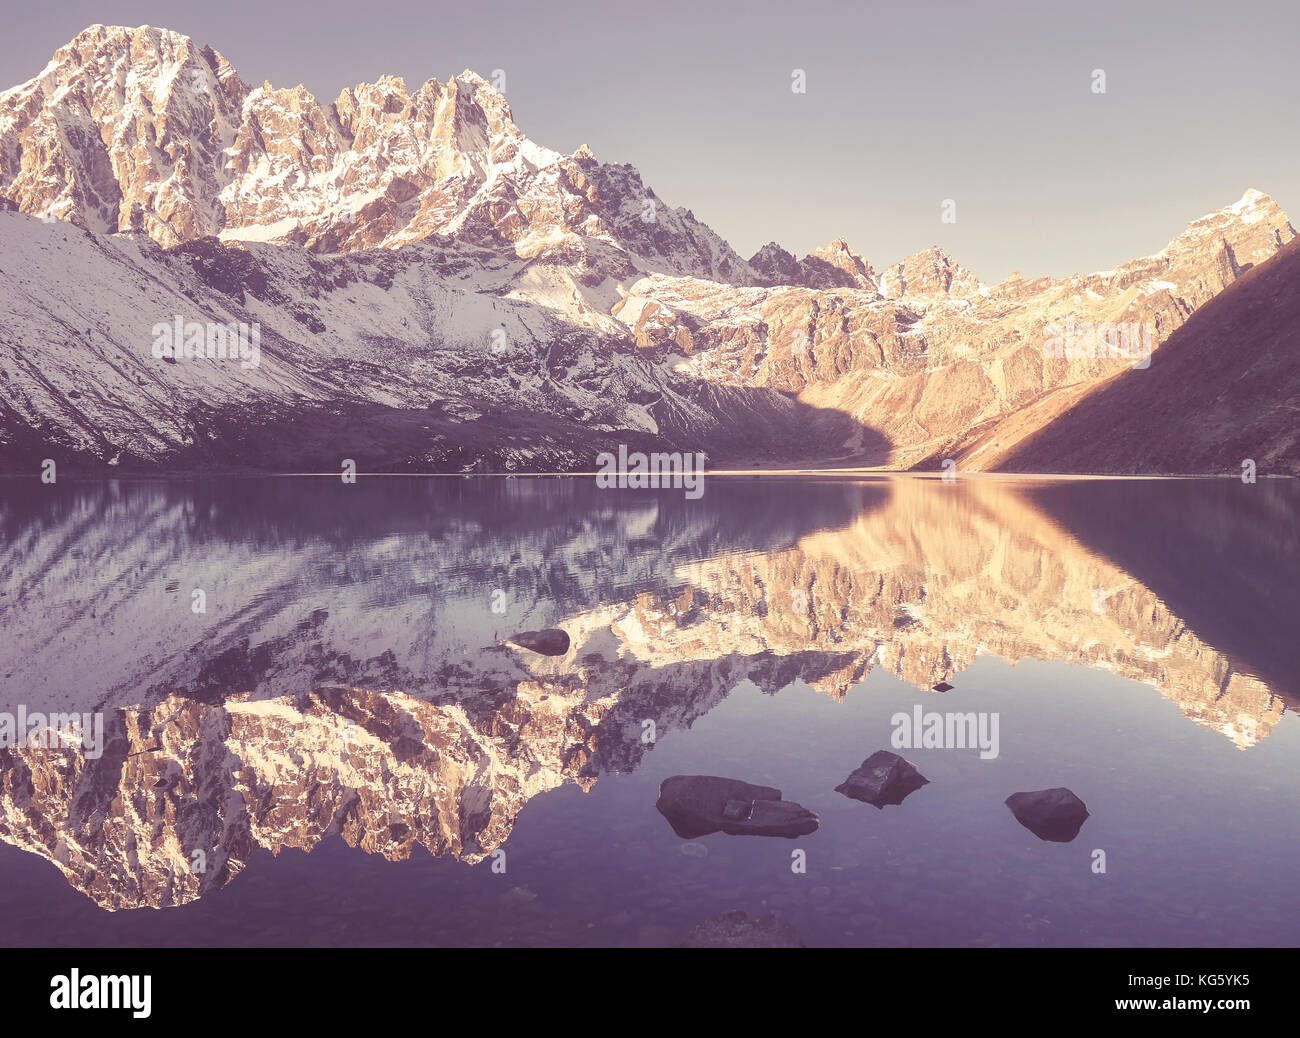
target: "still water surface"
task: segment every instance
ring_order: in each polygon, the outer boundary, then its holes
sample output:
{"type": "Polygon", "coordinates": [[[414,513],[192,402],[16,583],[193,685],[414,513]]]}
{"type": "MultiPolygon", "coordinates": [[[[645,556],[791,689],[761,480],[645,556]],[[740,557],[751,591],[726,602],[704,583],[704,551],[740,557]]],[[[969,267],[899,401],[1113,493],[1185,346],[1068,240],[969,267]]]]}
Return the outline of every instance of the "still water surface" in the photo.
{"type": "Polygon", "coordinates": [[[270,479],[197,482],[0,483],[0,710],[99,712],[104,717],[103,749],[0,748],[0,943],[7,945],[624,945],[681,943],[699,922],[724,912],[774,913],[810,945],[1295,945],[1300,919],[1288,880],[1300,852],[1297,593],[1300,493],[1292,482],[714,478],[698,501],[670,491],[600,491],[584,479],[270,479]],[[660,782],[673,775],[717,775],[775,787],[819,816],[817,831],[796,839],[715,834],[684,841],[655,807],[660,782]],[[878,809],[833,791],[869,754],[891,747],[892,717],[916,708],[998,717],[997,756],[969,748],[900,748],[930,781],[897,806],[878,809]],[[1002,803],[1011,792],[1070,787],[1090,811],[1078,837],[1064,844],[1037,839],[1002,803]],[[571,636],[565,656],[543,657],[503,643],[512,633],[551,627],[571,636]]]}

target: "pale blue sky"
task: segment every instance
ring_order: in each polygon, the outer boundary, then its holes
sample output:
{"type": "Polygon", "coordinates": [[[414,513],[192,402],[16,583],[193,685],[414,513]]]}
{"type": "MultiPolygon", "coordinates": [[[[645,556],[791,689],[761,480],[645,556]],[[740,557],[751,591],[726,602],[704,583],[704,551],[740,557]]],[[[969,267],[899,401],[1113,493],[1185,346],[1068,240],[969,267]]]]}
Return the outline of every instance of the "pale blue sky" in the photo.
{"type": "Polygon", "coordinates": [[[537,142],[567,153],[586,142],[602,161],[633,163],[665,201],[690,208],[746,256],[770,239],[800,255],[839,235],[878,267],[936,243],[988,282],[1017,269],[1030,276],[1102,269],[1157,250],[1195,216],[1235,201],[1248,186],[1270,193],[1286,210],[1300,209],[1300,84],[1293,51],[1300,36],[1300,3],[1287,2],[1185,3],[898,0],[891,2],[594,2],[494,0],[490,3],[229,0],[219,3],[54,0],[5,11],[6,31],[0,42],[0,84],[10,86],[34,76],[55,49],[88,24],[154,24],[184,32],[224,53],[249,83],[304,84],[325,101],[345,86],[392,72],[415,84],[471,68],[485,75],[504,68],[515,121],[537,142]],[[790,92],[793,68],[807,70],[807,94],[790,92]],[[1092,69],[1107,71],[1107,94],[1090,91],[1092,69]],[[941,202],[956,200],[957,223],[940,222],[941,202]]]}

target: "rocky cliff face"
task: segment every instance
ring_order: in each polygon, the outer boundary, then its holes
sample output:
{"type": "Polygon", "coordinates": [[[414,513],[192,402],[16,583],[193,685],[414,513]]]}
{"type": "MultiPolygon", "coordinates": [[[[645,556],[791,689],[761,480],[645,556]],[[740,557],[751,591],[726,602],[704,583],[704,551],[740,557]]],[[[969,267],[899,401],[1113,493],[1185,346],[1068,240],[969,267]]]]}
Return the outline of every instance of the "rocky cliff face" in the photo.
{"type": "Polygon", "coordinates": [[[1253,266],[1196,312],[1170,339],[1150,371],[1119,373],[1091,390],[1059,418],[1046,426],[1029,426],[1025,437],[1003,436],[999,426],[963,445],[960,464],[1015,471],[1041,471],[1049,465],[1073,471],[1120,472],[1176,471],[1184,465],[1198,471],[1243,475],[1243,464],[1252,463],[1256,474],[1300,473],[1300,352],[1296,348],[1300,314],[1300,249],[1293,239],[1278,255],[1253,266]]]}
{"type": "Polygon", "coordinates": [[[226,152],[239,125],[246,89],[231,66],[218,53],[179,34],[143,27],[137,31],[93,25],[57,52],[37,77],[0,95],[0,176],[4,192],[26,213],[52,215],[100,233],[131,229],[135,224],[169,244],[215,232],[221,227],[217,198],[226,185],[226,152]]]}
{"type": "Polygon", "coordinates": [[[876,270],[841,238],[799,260],[773,242],[746,261],[688,210],[664,204],[631,166],[600,163],[586,147],[566,156],[533,143],[515,124],[504,96],[471,71],[410,90],[394,76],[350,88],[323,104],[303,88],[248,87],[219,53],[166,29],[92,26],[60,50],[34,79],[0,94],[0,199],[6,208],[0,252],[1,468],[26,470],[45,458],[86,467],[330,469],[360,453],[371,468],[422,470],[583,468],[612,443],[705,451],[716,465],[849,461],[869,466],[936,467],[985,436],[1002,452],[1055,420],[1091,390],[1133,362],[1095,345],[1097,324],[1150,335],[1155,350],[1194,311],[1295,236],[1285,213],[1259,191],[1194,222],[1159,253],[1101,272],[1061,279],[1013,277],[990,288],[936,247],[876,270]],[[150,328],[173,319],[258,322],[267,339],[262,370],[213,363],[167,364],[149,356],[150,328]],[[1056,353],[1051,328],[1090,329],[1094,348],[1056,353]]]}
{"type": "Polygon", "coordinates": [[[888,298],[931,298],[952,297],[964,299],[983,293],[983,287],[971,272],[958,264],[936,246],[917,253],[890,267],[882,273],[879,280],[881,293],[888,298]]]}

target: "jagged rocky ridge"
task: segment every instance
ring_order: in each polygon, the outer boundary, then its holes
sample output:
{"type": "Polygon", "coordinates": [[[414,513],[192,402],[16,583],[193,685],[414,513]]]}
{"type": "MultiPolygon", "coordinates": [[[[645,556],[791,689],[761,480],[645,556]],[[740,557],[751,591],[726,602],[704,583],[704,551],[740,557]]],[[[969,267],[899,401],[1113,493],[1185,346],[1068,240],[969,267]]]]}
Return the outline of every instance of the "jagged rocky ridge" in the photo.
{"type": "Polygon", "coordinates": [[[325,105],[303,88],[248,87],[221,54],[176,32],[145,26],[134,29],[96,25],[59,49],[37,77],[0,95],[0,185],[22,212],[53,215],[101,234],[141,229],[165,247],[214,235],[241,240],[278,240],[325,252],[395,245],[446,232],[479,244],[512,245],[519,256],[533,259],[552,251],[567,265],[588,245],[613,244],[627,253],[610,264],[615,270],[635,255],[662,269],[729,280],[747,275],[744,261],[688,212],[664,206],[629,166],[601,165],[585,147],[569,157],[534,144],[515,126],[505,97],[469,70],[444,84],[432,79],[411,93],[397,76],[349,88],[325,105]],[[648,202],[654,204],[654,223],[642,220],[648,202]]]}
{"type": "MultiPolygon", "coordinates": [[[[0,212],[0,467],[26,471],[46,456],[75,467],[334,469],[347,456],[368,470],[577,469],[614,443],[705,451],[716,465],[846,460],[872,466],[933,467],[967,443],[972,430],[996,430],[1002,449],[1056,419],[1068,405],[1129,365],[1126,358],[1046,358],[1044,326],[1059,321],[1149,323],[1160,343],[1196,309],[1295,237],[1285,213],[1258,191],[1191,224],[1161,252],[1104,272],[1061,279],[1012,277],[991,287],[934,247],[878,271],[841,238],[799,261],[773,243],[746,261],[687,210],[665,205],[629,166],[600,163],[587,147],[567,156],[534,144],[516,127],[504,97],[473,72],[411,90],[393,76],[349,88],[324,105],[303,88],[248,87],[219,53],[168,29],[92,26],[59,50],[36,78],[0,94],[0,197],[12,212],[0,212]],[[191,320],[258,322],[264,336],[263,364],[254,371],[210,361],[171,364],[150,355],[150,329],[177,314],[191,320]]],[[[1275,463],[1287,472],[1297,460],[1285,452],[1275,463]]]]}

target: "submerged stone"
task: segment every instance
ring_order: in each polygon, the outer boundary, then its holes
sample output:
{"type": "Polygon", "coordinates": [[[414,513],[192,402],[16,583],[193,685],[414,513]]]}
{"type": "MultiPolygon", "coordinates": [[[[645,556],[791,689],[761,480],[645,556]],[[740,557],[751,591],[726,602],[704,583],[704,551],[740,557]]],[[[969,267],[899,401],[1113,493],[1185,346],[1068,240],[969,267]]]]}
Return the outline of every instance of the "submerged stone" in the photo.
{"type": "Polygon", "coordinates": [[[871,804],[880,809],[887,805],[900,805],[907,796],[929,782],[909,761],[889,751],[880,750],[870,756],[837,787],[835,791],[854,799],[871,804]]]}
{"type": "Polygon", "coordinates": [[[792,925],[780,919],[774,914],[752,919],[743,911],[733,911],[709,918],[696,925],[687,937],[683,947],[692,948],[786,948],[805,947],[792,925]]]}
{"type": "Polygon", "coordinates": [[[520,632],[507,640],[510,643],[540,654],[550,656],[562,656],[568,652],[570,645],[569,635],[563,629],[543,629],[545,630],[520,632]]]}
{"type": "Polygon", "coordinates": [[[733,835],[779,836],[791,838],[813,832],[819,827],[817,815],[798,804],[781,800],[781,791],[774,788],[754,785],[739,780],[710,776],[674,776],[662,781],[656,807],[681,838],[690,839],[720,831],[733,835]]]}
{"type": "Polygon", "coordinates": [[[1084,803],[1069,789],[1062,787],[1028,792],[1017,792],[1008,797],[1005,802],[1019,822],[1042,840],[1054,842],[1070,842],[1076,837],[1089,814],[1084,803]]]}

